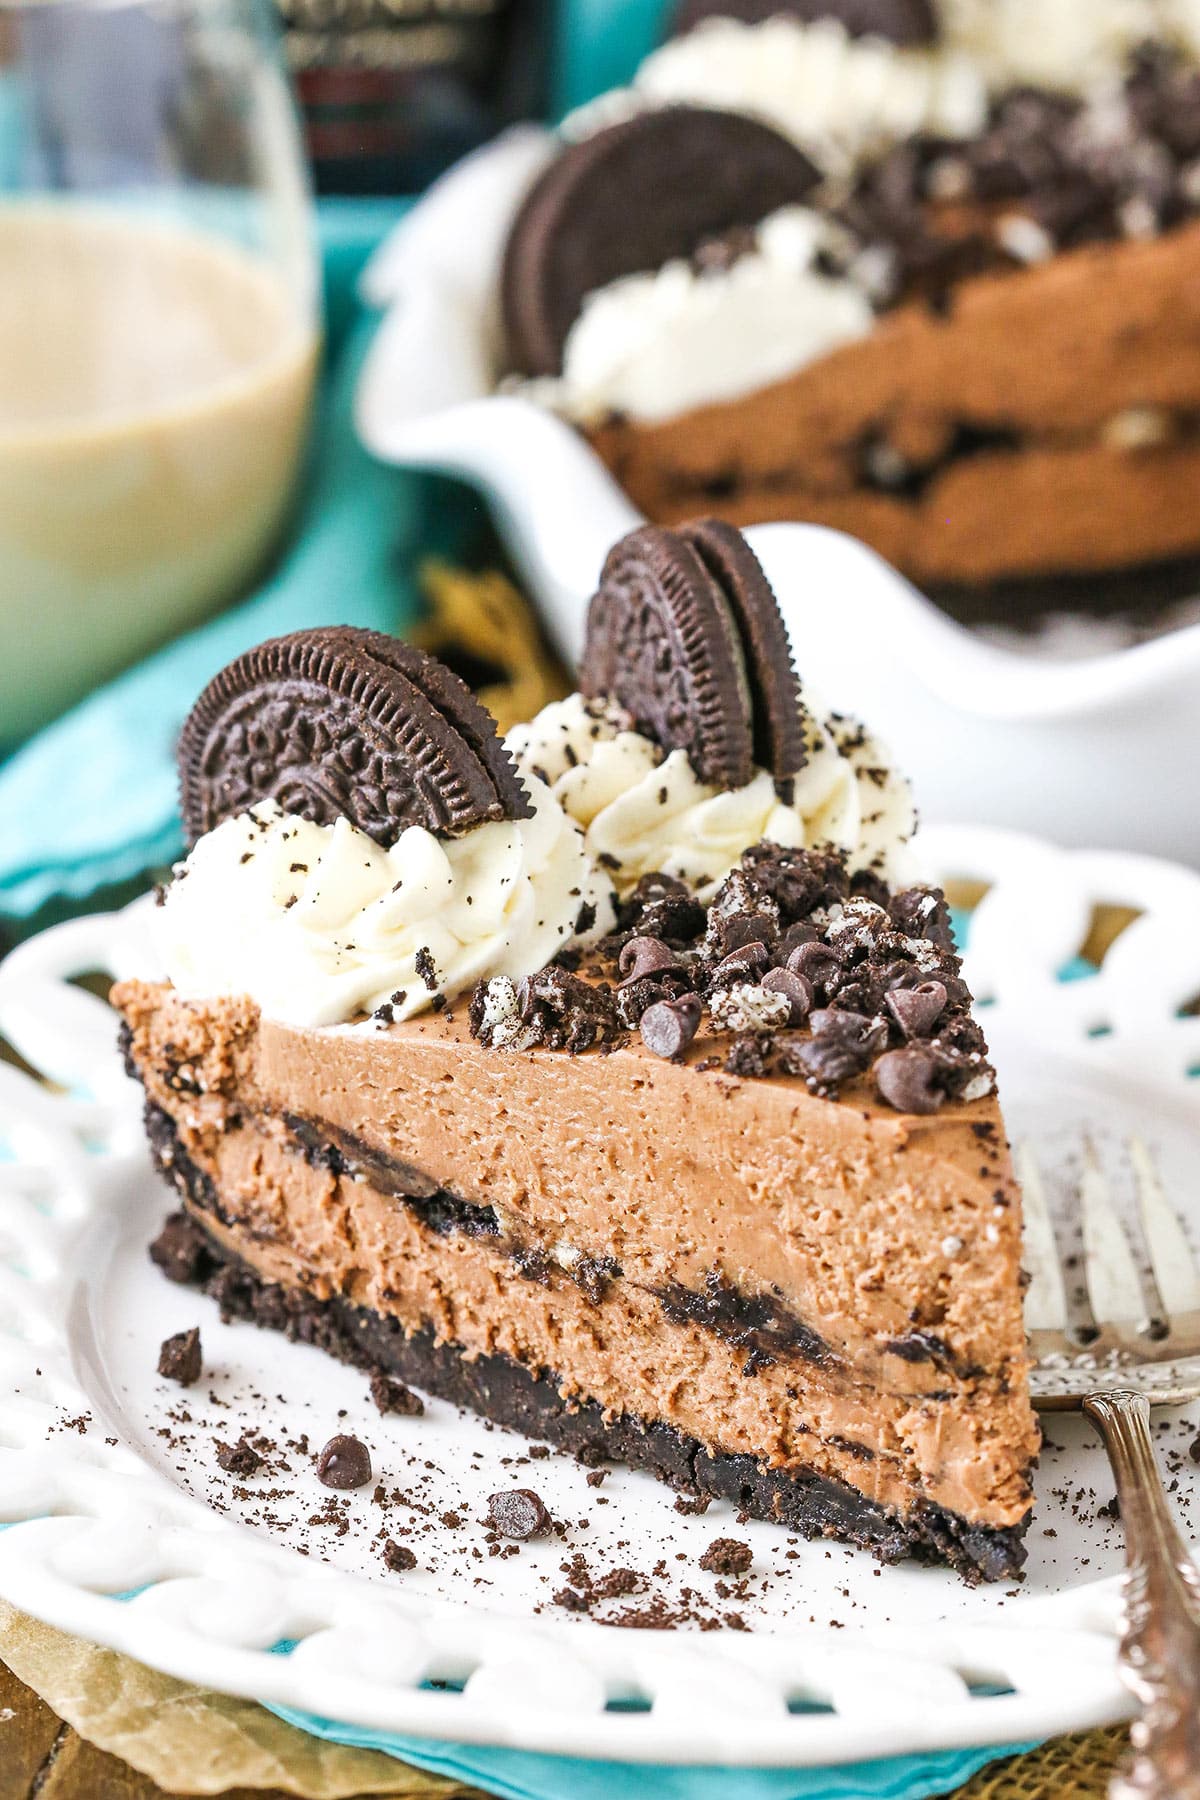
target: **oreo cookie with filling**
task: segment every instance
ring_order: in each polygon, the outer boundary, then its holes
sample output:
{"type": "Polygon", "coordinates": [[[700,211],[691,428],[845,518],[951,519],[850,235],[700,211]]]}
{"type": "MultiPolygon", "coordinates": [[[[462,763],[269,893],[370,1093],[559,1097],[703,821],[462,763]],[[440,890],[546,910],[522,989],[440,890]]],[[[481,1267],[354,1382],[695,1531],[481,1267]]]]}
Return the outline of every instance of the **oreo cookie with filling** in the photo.
{"type": "Polygon", "coordinates": [[[529,816],[530,803],[489,715],[459,679],[432,658],[383,634],[337,626],[271,639],[236,658],[209,683],[185,722],[178,746],[183,821],[189,844],[229,817],[271,798],[285,810],[324,825],[344,817],[386,848],[411,825],[452,836],[489,820],[529,816]]]}
{"type": "Polygon", "coordinates": [[[588,294],[623,276],[657,269],[674,258],[690,256],[701,244],[742,227],[751,227],[779,208],[803,201],[818,182],[818,171],[802,151],[770,127],[742,115],[700,107],[674,106],[641,112],[564,147],[534,183],[510,229],[501,275],[501,301],[511,369],[525,376],[552,376],[561,372],[565,342],[588,294]]]}
{"type": "Polygon", "coordinates": [[[776,598],[759,563],[740,530],[718,519],[700,519],[678,527],[679,535],[696,550],[707,570],[720,587],[734,615],[753,698],[752,736],[754,762],[773,773],[783,798],[790,802],[790,791],[783,791],[805,762],[807,753],[800,695],[785,627],[776,598]]]}
{"type": "Polygon", "coordinates": [[[776,599],[757,561],[741,534],[715,520],[702,520],[676,530],[646,525],[625,536],[610,552],[589,609],[579,686],[586,697],[611,699],[629,713],[637,729],[668,751],[684,749],[699,779],[724,790],[738,788],[750,781],[756,759],[772,773],[784,797],[805,756],[799,687],[776,599]]]}

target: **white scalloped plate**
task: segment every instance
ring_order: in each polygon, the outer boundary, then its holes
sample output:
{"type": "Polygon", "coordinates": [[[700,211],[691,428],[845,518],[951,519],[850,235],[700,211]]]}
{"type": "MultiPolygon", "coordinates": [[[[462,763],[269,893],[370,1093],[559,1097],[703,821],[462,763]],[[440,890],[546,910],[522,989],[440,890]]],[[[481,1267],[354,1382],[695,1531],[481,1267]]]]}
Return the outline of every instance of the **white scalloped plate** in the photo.
{"type": "MultiPolygon", "coordinates": [[[[213,1303],[163,1282],[144,1253],[168,1202],[141,1146],[139,1097],[115,1055],[111,1013],[69,980],[82,972],[149,973],[143,901],[122,913],[63,925],[19,949],[0,969],[0,1030],[58,1090],[0,1063],[0,1596],[34,1615],[185,1679],[380,1730],[605,1758],[793,1766],[1037,1737],[1122,1716],[1127,1705],[1113,1668],[1121,1532],[1100,1510],[1113,1488],[1102,1454],[1078,1419],[1054,1419],[1041,1470],[1027,1577],[1019,1587],[968,1589],[943,1570],[880,1567],[856,1551],[793,1540],[769,1524],[737,1525],[722,1506],[691,1519],[649,1478],[612,1470],[596,1488],[570,1458],[528,1461],[526,1441],[433,1401],[422,1420],[379,1418],[359,1374],[265,1332],[220,1324],[213,1303]],[[536,1486],[566,1534],[491,1557],[479,1522],[487,1495],[506,1483],[536,1486]],[[368,1489],[330,1501],[299,1442],[319,1443],[341,1427],[367,1439],[384,1489],[406,1496],[383,1514],[368,1489]],[[625,1566],[649,1577],[649,1589],[577,1619],[553,1603],[564,1560],[580,1550],[597,1572],[625,1566]],[[601,1622],[658,1594],[673,1606],[688,1587],[691,1612],[714,1620],[735,1609],[751,1630],[619,1630],[601,1622]],[[722,1597],[696,1563],[708,1541],[732,1529],[752,1543],[755,1567],[743,1593],[722,1597]],[[156,1377],[157,1346],[167,1333],[201,1324],[206,1380],[186,1393],[156,1377]],[[214,1466],[214,1442],[265,1429],[274,1443],[271,1472],[243,1485],[214,1466]],[[403,1577],[384,1572],[376,1539],[405,1529],[421,1566],[403,1577]]],[[[1144,858],[1056,850],[1010,833],[938,829],[923,839],[933,868],[994,884],[974,917],[969,974],[982,1000],[1011,1124],[1051,1172],[1068,1168],[1086,1130],[1114,1160],[1122,1136],[1135,1127],[1154,1149],[1174,1201],[1186,1205],[1200,1130],[1200,1019],[1178,1011],[1200,988],[1200,877],[1144,858]],[[1069,984],[1055,978],[1084,940],[1094,902],[1141,909],[1094,978],[1069,984]]],[[[1200,1472],[1186,1454],[1200,1415],[1164,1415],[1159,1448],[1170,1458],[1185,1523],[1200,1491],[1200,1472]]]]}

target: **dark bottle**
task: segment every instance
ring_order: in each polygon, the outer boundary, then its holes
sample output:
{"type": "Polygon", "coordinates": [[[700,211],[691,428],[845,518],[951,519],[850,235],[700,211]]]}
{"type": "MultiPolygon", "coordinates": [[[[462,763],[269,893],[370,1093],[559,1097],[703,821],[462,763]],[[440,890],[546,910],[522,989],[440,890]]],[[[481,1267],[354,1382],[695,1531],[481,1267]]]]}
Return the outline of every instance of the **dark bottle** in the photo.
{"type": "Polygon", "coordinates": [[[276,0],[284,22],[286,53],[301,103],[317,189],[326,193],[397,193],[418,191],[453,162],[513,120],[542,116],[548,108],[552,0],[276,0]]]}

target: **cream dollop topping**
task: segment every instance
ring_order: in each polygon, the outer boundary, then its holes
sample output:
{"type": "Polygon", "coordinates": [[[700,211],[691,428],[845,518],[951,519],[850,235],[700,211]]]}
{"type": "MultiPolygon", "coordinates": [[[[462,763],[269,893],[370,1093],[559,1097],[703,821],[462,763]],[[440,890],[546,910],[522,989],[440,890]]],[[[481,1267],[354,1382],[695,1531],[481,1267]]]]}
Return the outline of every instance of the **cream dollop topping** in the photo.
{"type": "MultiPolygon", "coordinates": [[[[851,38],[835,19],[805,22],[782,14],[757,25],[717,17],[650,53],[634,77],[634,95],[654,104],[691,103],[752,114],[796,141],[826,174],[843,175],[891,144],[920,132],[959,140],[977,134],[986,119],[987,89],[976,61],[941,44],[928,49],[900,48],[880,38],[851,38]]],[[[1084,9],[1088,0],[1070,0],[1084,9]]]]}
{"type": "Polygon", "coordinates": [[[531,723],[513,728],[506,741],[525,777],[543,780],[571,819],[583,830],[589,855],[624,894],[645,874],[658,871],[678,877],[706,898],[751,845],[763,840],[802,848],[833,844],[848,851],[852,869],[871,867],[894,883],[911,879],[915,868],[907,845],[916,825],[910,790],[880,745],[854,720],[805,712],[808,760],[797,778],[792,803],[780,802],[772,776],[760,769],[743,788],[725,792],[699,780],[683,750],[666,753],[632,727],[621,710],[575,695],[546,707],[531,723]]]}
{"type": "Polygon", "coordinates": [[[788,207],[768,217],[757,229],[753,246],[726,268],[700,270],[683,260],[671,261],[656,271],[622,278],[588,296],[567,337],[561,378],[526,384],[535,399],[579,423],[588,423],[614,412],[640,420],[659,420],[763,386],[871,330],[874,320],[868,294],[852,280],[819,272],[816,261],[839,234],[832,222],[803,207],[788,207]]]}
{"type": "Polygon", "coordinates": [[[268,802],[223,822],[199,840],[177,872],[155,917],[158,942],[170,981],[185,999],[249,994],[267,1016],[301,1026],[345,1024],[384,1005],[397,1021],[429,1008],[437,994],[452,998],[490,975],[522,976],[536,972],[576,936],[581,907],[596,909],[586,936],[612,928],[611,884],[594,870],[579,830],[539,780],[527,781],[534,810],[530,820],[487,823],[451,840],[412,826],[386,851],[343,817],[331,825],[315,825],[268,802]]]}
{"type": "Polygon", "coordinates": [[[941,0],[942,26],[948,42],[974,60],[994,91],[1022,83],[1083,97],[1119,82],[1134,51],[1146,41],[1166,40],[1193,58],[1200,53],[1200,0],[941,0]]]}

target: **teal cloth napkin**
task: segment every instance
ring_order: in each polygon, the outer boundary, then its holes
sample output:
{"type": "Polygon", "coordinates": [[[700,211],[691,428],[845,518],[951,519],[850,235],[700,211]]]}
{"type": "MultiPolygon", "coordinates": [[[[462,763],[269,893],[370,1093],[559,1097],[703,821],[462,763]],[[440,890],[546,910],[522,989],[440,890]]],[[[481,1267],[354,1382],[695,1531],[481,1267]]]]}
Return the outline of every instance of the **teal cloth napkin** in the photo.
{"type": "Polygon", "coordinates": [[[1030,1746],[934,1752],[908,1757],[802,1770],[681,1767],[593,1761],[428,1741],[340,1725],[288,1709],[272,1707],[286,1721],[329,1741],[382,1751],[426,1770],[478,1786],[506,1800],[919,1800],[952,1792],[987,1763],[1030,1746]]]}
{"type": "Polygon", "coordinates": [[[266,584],[253,597],[175,642],[99,691],[30,741],[0,768],[0,913],[25,919],[55,899],[79,900],[172,859],[182,842],[176,807],[174,744],[179,727],[203,685],[234,655],[267,637],[312,625],[339,622],[397,631],[411,620],[417,602],[411,571],[435,482],[378,465],[358,444],[352,426],[353,388],[373,322],[358,306],[354,283],[366,257],[403,211],[403,202],[326,203],[320,208],[326,291],[327,364],[314,435],[314,448],[292,540],[266,584]]]}

